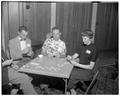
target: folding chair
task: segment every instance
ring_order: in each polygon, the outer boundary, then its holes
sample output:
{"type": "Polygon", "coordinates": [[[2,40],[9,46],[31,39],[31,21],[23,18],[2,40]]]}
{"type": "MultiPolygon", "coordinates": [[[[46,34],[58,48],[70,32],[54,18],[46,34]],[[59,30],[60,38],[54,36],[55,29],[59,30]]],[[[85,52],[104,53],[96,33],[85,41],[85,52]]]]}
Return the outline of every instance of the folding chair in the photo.
{"type": "Polygon", "coordinates": [[[87,94],[92,87],[96,80],[99,73],[99,71],[97,71],[93,77],[93,78],[87,89],[84,94],[87,94]]]}
{"type": "Polygon", "coordinates": [[[93,71],[94,74],[89,85],[88,86],[86,85],[84,81],[81,81],[82,84],[87,86],[87,89],[85,90],[84,94],[87,94],[93,86],[94,85],[96,80],[99,73],[99,63],[98,65],[99,61],[99,58],[98,58],[94,67],[92,71],[93,71]]]}

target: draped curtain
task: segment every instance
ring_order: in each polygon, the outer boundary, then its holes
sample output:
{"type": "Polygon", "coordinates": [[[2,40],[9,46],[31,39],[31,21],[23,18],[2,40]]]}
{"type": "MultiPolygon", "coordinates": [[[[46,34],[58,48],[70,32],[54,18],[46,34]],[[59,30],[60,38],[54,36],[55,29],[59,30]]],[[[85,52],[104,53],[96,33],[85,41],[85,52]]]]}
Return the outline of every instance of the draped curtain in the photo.
{"type": "Polygon", "coordinates": [[[90,29],[91,27],[91,18],[92,8],[92,4],[90,3],[73,3],[67,2],[69,3],[64,2],[66,3],[57,3],[56,6],[57,7],[56,10],[57,10],[56,13],[56,25],[60,28],[62,35],[62,41],[63,39],[66,43],[67,49],[68,54],[72,54],[76,52],[77,52],[78,48],[79,50],[79,45],[82,44],[81,32],[86,29],[90,29]]]}
{"type": "Polygon", "coordinates": [[[39,44],[43,43],[46,37],[46,34],[50,31],[50,27],[51,11],[51,4],[49,3],[44,3],[38,2],[40,3],[34,2],[15,2],[7,1],[3,1],[1,5],[2,5],[2,48],[3,46],[4,50],[8,50],[8,44],[9,40],[17,36],[19,26],[21,26],[25,25],[28,29],[29,33],[29,37],[31,40],[33,45],[35,44],[39,44]]]}
{"type": "Polygon", "coordinates": [[[95,39],[96,45],[99,50],[117,50],[118,48],[118,3],[99,3],[98,6],[97,15],[96,30],[95,39]]]}
{"type": "MultiPolygon", "coordinates": [[[[17,36],[18,27],[22,25],[24,25],[28,27],[29,32],[29,36],[32,41],[32,44],[39,44],[44,42],[47,33],[50,32],[51,20],[51,3],[46,3],[48,2],[43,3],[39,2],[13,2],[5,1],[1,3],[2,7],[2,30],[1,34],[2,38],[2,48],[7,51],[8,45],[8,41],[13,38],[17,36]]],[[[88,2],[89,3],[75,2],[56,2],[56,15],[55,13],[56,18],[55,19],[56,23],[55,25],[59,27],[62,34],[61,39],[66,42],[66,43],[68,54],[72,54],[78,50],[79,49],[79,45],[82,44],[81,32],[86,29],[91,29],[92,3],[88,2]]],[[[98,4],[97,13],[96,25],[95,36],[95,43],[97,47],[99,50],[112,49],[118,49],[118,3],[100,3],[98,4]]]]}

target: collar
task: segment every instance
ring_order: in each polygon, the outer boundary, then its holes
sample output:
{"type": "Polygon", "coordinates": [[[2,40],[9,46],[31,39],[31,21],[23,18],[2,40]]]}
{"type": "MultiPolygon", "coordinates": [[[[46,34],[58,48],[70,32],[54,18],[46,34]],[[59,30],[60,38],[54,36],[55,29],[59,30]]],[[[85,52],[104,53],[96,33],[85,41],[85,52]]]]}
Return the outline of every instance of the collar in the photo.
{"type": "Polygon", "coordinates": [[[18,38],[21,42],[21,39],[18,35],[18,38]]]}
{"type": "Polygon", "coordinates": [[[57,41],[55,42],[60,42],[62,40],[58,39],[60,40],[56,40],[52,38],[52,40],[57,41]]]}
{"type": "Polygon", "coordinates": [[[19,41],[23,41],[27,39],[22,39],[22,38],[18,36],[19,41]]]}

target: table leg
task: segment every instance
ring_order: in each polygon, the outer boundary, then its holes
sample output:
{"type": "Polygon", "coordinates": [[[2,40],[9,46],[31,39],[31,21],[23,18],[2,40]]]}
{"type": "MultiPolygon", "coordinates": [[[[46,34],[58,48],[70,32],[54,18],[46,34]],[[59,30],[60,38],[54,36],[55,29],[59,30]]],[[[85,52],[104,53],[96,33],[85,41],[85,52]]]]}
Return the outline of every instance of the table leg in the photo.
{"type": "Polygon", "coordinates": [[[62,79],[65,81],[65,95],[67,91],[67,79],[66,78],[62,79]]]}

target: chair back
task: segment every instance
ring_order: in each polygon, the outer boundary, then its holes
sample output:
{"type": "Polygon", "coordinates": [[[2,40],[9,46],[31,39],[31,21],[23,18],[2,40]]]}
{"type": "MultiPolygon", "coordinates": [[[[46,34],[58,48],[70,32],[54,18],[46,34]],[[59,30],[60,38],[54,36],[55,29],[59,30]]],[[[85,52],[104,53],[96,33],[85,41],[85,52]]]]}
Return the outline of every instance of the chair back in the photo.
{"type": "Polygon", "coordinates": [[[100,61],[100,58],[96,58],[98,59],[96,60],[95,65],[92,71],[94,74],[100,69],[100,63],[99,65],[100,61]]]}
{"type": "Polygon", "coordinates": [[[96,63],[95,61],[95,65],[92,71],[93,75],[94,73],[92,80],[84,94],[87,94],[94,84],[96,80],[96,79],[98,76],[100,67],[99,62],[100,64],[100,58],[97,58],[96,63]]]}

